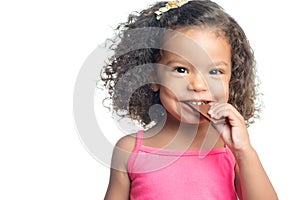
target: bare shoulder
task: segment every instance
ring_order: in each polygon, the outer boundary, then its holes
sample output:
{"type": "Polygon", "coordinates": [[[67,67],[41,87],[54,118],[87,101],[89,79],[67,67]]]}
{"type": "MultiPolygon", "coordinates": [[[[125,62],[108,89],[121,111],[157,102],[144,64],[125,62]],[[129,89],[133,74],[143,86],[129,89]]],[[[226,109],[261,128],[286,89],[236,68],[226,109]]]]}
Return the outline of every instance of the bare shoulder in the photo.
{"type": "Polygon", "coordinates": [[[126,151],[131,152],[132,152],[135,146],[136,140],[136,133],[132,133],[134,134],[131,134],[124,136],[118,140],[115,146],[117,148],[119,148],[126,151]]]}
{"type": "Polygon", "coordinates": [[[123,137],[119,139],[115,145],[112,158],[111,167],[110,180],[108,188],[104,199],[106,200],[117,199],[119,200],[124,199],[129,199],[130,183],[130,179],[129,179],[127,166],[128,160],[135,146],[135,140],[136,134],[131,134],[129,135],[123,136],[123,137]]]}
{"type": "Polygon", "coordinates": [[[131,135],[127,135],[119,139],[115,146],[112,159],[111,168],[112,168],[119,171],[126,172],[127,172],[127,168],[128,160],[135,146],[135,142],[136,134],[129,134],[131,135]]]}

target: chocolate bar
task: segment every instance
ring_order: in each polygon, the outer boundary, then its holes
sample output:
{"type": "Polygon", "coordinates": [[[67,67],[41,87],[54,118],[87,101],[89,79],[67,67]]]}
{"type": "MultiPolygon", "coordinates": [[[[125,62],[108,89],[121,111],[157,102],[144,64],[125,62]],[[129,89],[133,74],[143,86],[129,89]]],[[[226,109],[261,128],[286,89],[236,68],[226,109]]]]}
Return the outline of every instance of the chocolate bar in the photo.
{"type": "Polygon", "coordinates": [[[208,104],[197,105],[193,105],[191,104],[192,107],[196,110],[202,115],[214,124],[218,124],[227,122],[226,121],[226,118],[222,118],[218,119],[213,118],[208,114],[208,110],[209,111],[211,106],[208,104]]]}

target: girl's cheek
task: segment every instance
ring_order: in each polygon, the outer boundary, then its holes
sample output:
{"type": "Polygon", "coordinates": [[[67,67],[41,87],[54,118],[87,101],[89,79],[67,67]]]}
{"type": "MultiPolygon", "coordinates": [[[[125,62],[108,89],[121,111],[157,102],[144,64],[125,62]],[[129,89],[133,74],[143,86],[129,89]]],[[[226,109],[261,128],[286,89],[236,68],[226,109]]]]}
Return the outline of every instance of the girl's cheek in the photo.
{"type": "Polygon", "coordinates": [[[216,82],[209,84],[209,91],[216,101],[223,102],[227,102],[229,98],[229,85],[225,83],[220,81],[221,82],[216,82]]]}
{"type": "Polygon", "coordinates": [[[179,95],[183,92],[188,88],[188,83],[186,79],[184,78],[179,78],[169,77],[162,80],[161,81],[161,85],[162,85],[170,90],[173,94],[178,95],[179,95]]]}

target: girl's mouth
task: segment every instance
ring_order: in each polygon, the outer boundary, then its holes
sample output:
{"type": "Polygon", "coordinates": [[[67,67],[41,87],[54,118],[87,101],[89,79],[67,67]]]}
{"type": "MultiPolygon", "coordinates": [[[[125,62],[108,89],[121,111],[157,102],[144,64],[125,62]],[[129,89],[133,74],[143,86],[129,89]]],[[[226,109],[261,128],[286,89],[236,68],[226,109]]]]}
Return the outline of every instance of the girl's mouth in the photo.
{"type": "Polygon", "coordinates": [[[208,113],[208,110],[209,112],[211,106],[208,101],[193,101],[189,102],[185,102],[187,105],[191,107],[194,111],[198,112],[203,116],[214,124],[225,123],[226,123],[226,118],[216,119],[211,117],[208,113]]]}
{"type": "Polygon", "coordinates": [[[188,104],[194,105],[198,106],[208,104],[208,101],[191,101],[189,102],[185,102],[188,104]]]}

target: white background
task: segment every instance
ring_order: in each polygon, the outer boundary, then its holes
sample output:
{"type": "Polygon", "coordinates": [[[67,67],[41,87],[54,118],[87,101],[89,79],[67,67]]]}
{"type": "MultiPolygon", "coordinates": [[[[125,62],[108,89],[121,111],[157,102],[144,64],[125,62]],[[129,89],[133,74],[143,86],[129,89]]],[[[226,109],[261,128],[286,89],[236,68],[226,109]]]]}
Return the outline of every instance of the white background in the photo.
{"type": "MultiPolygon", "coordinates": [[[[49,1],[0,1],[0,124],[0,199],[103,199],[108,181],[109,169],[98,162],[86,151],[79,138],[73,118],[72,106],[74,85],[81,66],[92,51],[108,37],[112,36],[112,30],[119,22],[124,21],[128,13],[142,8],[155,1],[151,0],[104,1],[88,0],[83,1],[55,0],[49,1]]],[[[297,28],[300,16],[295,1],[261,1],[257,0],[227,1],[216,1],[237,20],[244,29],[255,51],[259,75],[262,82],[261,90],[264,94],[263,99],[265,106],[261,120],[250,128],[251,139],[278,194],[281,199],[299,199],[299,187],[300,173],[298,139],[299,131],[297,118],[299,114],[299,62],[299,32],[297,28]]],[[[111,134],[115,134],[113,126],[111,134]]]]}

